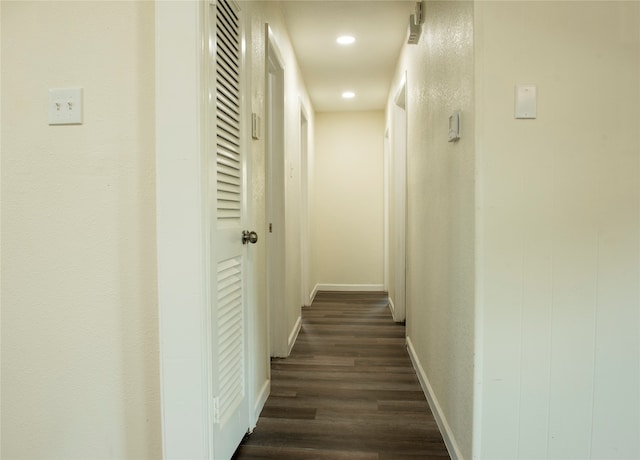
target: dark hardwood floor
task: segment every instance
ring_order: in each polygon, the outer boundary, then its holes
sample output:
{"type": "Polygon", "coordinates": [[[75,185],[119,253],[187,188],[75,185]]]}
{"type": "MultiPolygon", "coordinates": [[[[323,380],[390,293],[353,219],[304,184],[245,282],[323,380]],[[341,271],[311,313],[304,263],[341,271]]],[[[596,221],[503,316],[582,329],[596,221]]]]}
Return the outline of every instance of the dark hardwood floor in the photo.
{"type": "Polygon", "coordinates": [[[365,460],[450,459],[443,440],[420,386],[405,347],[404,325],[393,323],[385,295],[380,293],[319,293],[311,307],[304,308],[301,331],[289,358],[272,360],[271,392],[253,434],[245,438],[233,459],[360,459],[365,460]]]}

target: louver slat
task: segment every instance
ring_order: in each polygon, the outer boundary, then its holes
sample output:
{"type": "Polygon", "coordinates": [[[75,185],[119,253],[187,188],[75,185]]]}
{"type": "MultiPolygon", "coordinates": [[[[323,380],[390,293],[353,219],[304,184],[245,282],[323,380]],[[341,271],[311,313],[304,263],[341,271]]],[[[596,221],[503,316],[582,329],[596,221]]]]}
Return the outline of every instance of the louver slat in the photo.
{"type": "Polygon", "coordinates": [[[216,142],[217,168],[217,220],[221,223],[239,223],[241,217],[242,189],[242,173],[240,143],[240,51],[239,18],[231,6],[224,0],[217,1],[216,58],[216,124],[217,138],[216,142]]]}
{"type": "Polygon", "coordinates": [[[218,387],[220,402],[220,421],[222,426],[244,397],[244,371],[243,332],[242,285],[242,264],[240,258],[234,258],[219,263],[217,267],[217,299],[218,311],[217,315],[218,331],[217,349],[218,359],[218,387]]]}

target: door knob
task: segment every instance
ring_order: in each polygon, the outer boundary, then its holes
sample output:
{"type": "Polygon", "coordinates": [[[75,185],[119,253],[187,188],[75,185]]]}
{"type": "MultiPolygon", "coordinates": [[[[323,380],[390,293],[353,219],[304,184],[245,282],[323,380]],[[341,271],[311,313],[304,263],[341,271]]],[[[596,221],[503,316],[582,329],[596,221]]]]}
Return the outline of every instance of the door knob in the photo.
{"type": "Polygon", "coordinates": [[[258,236],[256,232],[252,231],[244,230],[242,233],[242,244],[246,244],[248,243],[255,244],[258,240],[258,236]]]}

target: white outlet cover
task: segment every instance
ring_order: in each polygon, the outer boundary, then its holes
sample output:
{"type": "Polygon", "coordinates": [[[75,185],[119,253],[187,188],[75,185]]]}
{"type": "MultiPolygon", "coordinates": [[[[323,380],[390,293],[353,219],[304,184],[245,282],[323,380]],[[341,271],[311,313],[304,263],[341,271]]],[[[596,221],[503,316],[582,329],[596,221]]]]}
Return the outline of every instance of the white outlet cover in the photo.
{"type": "Polygon", "coordinates": [[[82,88],[55,88],[49,90],[49,104],[48,108],[49,120],[49,125],[83,124],[83,93],[82,88]]]}
{"type": "Polygon", "coordinates": [[[519,85],[515,87],[515,119],[533,119],[537,118],[537,87],[534,85],[519,85]]]}

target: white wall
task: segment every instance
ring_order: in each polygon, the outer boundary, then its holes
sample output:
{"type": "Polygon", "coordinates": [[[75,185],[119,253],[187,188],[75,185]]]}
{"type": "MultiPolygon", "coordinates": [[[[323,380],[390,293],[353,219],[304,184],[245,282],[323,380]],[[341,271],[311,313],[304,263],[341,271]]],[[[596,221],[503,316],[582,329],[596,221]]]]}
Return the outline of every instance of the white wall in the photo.
{"type": "MultiPolygon", "coordinates": [[[[300,222],[302,218],[301,185],[301,135],[300,130],[301,104],[305,107],[309,118],[308,123],[313,134],[315,125],[314,110],[303,82],[281,12],[276,19],[274,15],[271,25],[285,62],[285,206],[285,233],[286,237],[285,286],[286,293],[285,299],[288,316],[287,330],[290,338],[295,339],[291,335],[300,323],[302,301],[301,296],[302,271],[301,266],[301,231],[300,222]]],[[[313,169],[314,147],[312,133],[309,144],[311,163],[313,169]]]]}
{"type": "Polygon", "coordinates": [[[627,459],[640,457],[640,344],[639,339],[640,267],[640,5],[636,2],[477,2],[476,7],[476,43],[478,190],[478,340],[477,457],[490,459],[539,458],[590,458],[627,459]],[[514,120],[514,85],[524,83],[538,85],[538,116],[536,120],[514,120]]]}
{"type": "MultiPolygon", "coordinates": [[[[284,62],[284,121],[285,125],[284,142],[285,237],[285,256],[284,328],[288,336],[296,337],[294,333],[300,322],[302,301],[301,294],[301,234],[300,221],[302,217],[301,186],[301,172],[300,119],[301,106],[305,108],[311,132],[308,151],[311,167],[313,163],[313,132],[314,118],[313,109],[301,76],[278,2],[259,2],[241,2],[241,6],[248,10],[251,22],[251,86],[252,110],[262,118],[262,139],[253,142],[253,168],[254,206],[257,232],[263,236],[264,245],[258,244],[261,271],[258,275],[259,290],[265,295],[262,299],[266,301],[266,246],[268,227],[267,217],[265,213],[267,180],[266,173],[266,105],[265,24],[269,24],[275,45],[284,62]]],[[[266,346],[259,351],[269,350],[266,346]]]]}
{"type": "Polygon", "coordinates": [[[428,2],[424,33],[418,46],[405,46],[393,88],[406,67],[409,120],[408,163],[408,340],[444,425],[445,436],[459,458],[638,458],[640,454],[640,311],[640,5],[634,2],[428,2]],[[538,84],[538,119],[513,120],[515,84],[538,84]],[[454,145],[443,142],[448,114],[462,108],[462,140],[454,145]]]}
{"type": "MultiPolygon", "coordinates": [[[[261,238],[255,248],[255,302],[253,306],[254,338],[254,353],[258,358],[255,373],[255,392],[258,397],[262,396],[269,378],[268,315],[267,309],[266,246],[268,227],[266,212],[266,140],[265,125],[266,115],[266,46],[265,23],[269,24],[285,66],[285,156],[287,164],[285,173],[286,183],[286,247],[285,280],[286,300],[284,329],[290,335],[298,323],[301,313],[300,282],[300,230],[299,221],[301,217],[300,188],[300,103],[307,108],[309,126],[313,127],[313,111],[301,77],[279,7],[276,2],[241,2],[240,4],[248,19],[249,32],[248,49],[248,62],[250,66],[251,110],[262,117],[261,139],[251,141],[253,225],[261,238]]],[[[313,159],[312,144],[308,152],[313,159]]]]}
{"type": "Polygon", "coordinates": [[[155,239],[154,150],[154,7],[152,2],[21,2],[2,2],[2,435],[2,458],[161,458],[155,239]],[[84,124],[80,126],[47,126],[48,88],[79,86],[84,88],[84,124]]]}
{"type": "Polygon", "coordinates": [[[407,128],[408,132],[407,153],[407,333],[409,345],[440,420],[450,452],[463,458],[471,458],[472,446],[474,327],[475,199],[475,161],[473,35],[473,4],[469,2],[428,2],[422,36],[418,45],[404,45],[388,103],[387,118],[390,127],[395,96],[406,69],[407,128]],[[456,110],[462,110],[462,138],[456,143],[447,142],[449,116],[456,110]]]}
{"type": "Polygon", "coordinates": [[[383,168],[384,113],[380,111],[366,112],[347,112],[317,113],[315,120],[314,202],[312,215],[313,241],[312,284],[324,289],[383,289],[383,168]]]}

